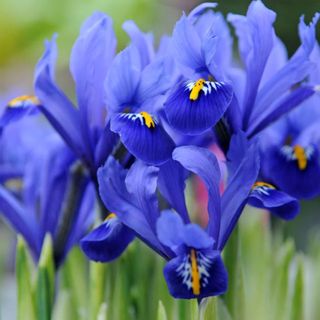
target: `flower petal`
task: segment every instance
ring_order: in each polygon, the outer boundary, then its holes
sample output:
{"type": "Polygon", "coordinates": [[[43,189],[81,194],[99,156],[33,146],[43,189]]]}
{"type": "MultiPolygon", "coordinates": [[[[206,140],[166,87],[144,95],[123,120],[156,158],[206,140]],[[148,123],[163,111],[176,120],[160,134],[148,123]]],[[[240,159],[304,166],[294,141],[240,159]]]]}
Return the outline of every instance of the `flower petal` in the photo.
{"type": "Polygon", "coordinates": [[[92,127],[97,127],[102,129],[104,125],[105,114],[104,87],[103,83],[115,52],[116,46],[116,40],[112,26],[112,21],[109,17],[98,12],[96,12],[84,22],[81,32],[72,49],[70,60],[70,70],[76,85],[77,98],[80,112],[82,133],[84,141],[89,149],[93,152],[95,142],[91,130],[92,127]]]}
{"type": "Polygon", "coordinates": [[[267,183],[259,182],[254,184],[247,203],[255,207],[269,210],[272,213],[285,220],[290,220],[294,218],[299,213],[300,207],[298,200],[283,192],[277,189],[273,186],[267,183]]]}
{"type": "Polygon", "coordinates": [[[141,62],[137,48],[131,45],[118,54],[113,61],[104,84],[106,95],[106,102],[109,112],[120,112],[135,103],[134,99],[136,90],[140,80],[141,72],[141,62]]]}
{"type": "Polygon", "coordinates": [[[41,110],[55,129],[56,129],[66,142],[80,157],[83,157],[86,153],[81,137],[80,120],[79,112],[75,108],[72,103],[56,85],[54,81],[54,65],[56,57],[56,36],[54,36],[50,42],[46,42],[46,49],[42,57],[38,62],[35,73],[35,91],[42,104],[40,107],[41,110]]]}
{"type": "Polygon", "coordinates": [[[111,120],[111,130],[119,134],[122,142],[131,154],[132,154],[137,158],[150,164],[159,165],[170,159],[173,150],[175,146],[173,141],[156,120],[153,119],[151,115],[145,112],[139,113],[118,114],[111,120]]]}
{"type": "Polygon", "coordinates": [[[165,104],[164,108],[169,124],[175,129],[181,132],[181,133],[193,135],[200,134],[213,127],[222,117],[230,103],[233,95],[232,87],[228,84],[222,82],[206,81],[203,79],[198,79],[200,80],[179,83],[171,92],[165,104]]]}
{"type": "Polygon", "coordinates": [[[134,238],[134,232],[120,222],[120,220],[116,217],[107,218],[106,221],[92,231],[81,240],[80,243],[81,248],[89,259],[99,262],[109,262],[119,257],[131,242],[134,238]]]}
{"type": "Polygon", "coordinates": [[[175,298],[187,299],[198,298],[200,299],[205,297],[223,294],[227,290],[228,276],[219,252],[211,250],[203,251],[191,249],[190,251],[171,260],[167,263],[164,269],[164,275],[171,295],[175,298]]]}
{"type": "Polygon", "coordinates": [[[220,171],[216,156],[208,150],[203,148],[192,146],[183,146],[175,149],[173,153],[173,159],[181,163],[181,165],[190,171],[198,175],[203,181],[205,183],[208,190],[209,199],[208,204],[209,221],[208,226],[208,234],[213,237],[213,239],[217,240],[219,236],[220,222],[221,217],[220,196],[219,188],[220,178],[220,171]]]}
{"type": "Polygon", "coordinates": [[[37,97],[28,95],[24,95],[15,98],[8,102],[8,103],[0,118],[0,134],[4,128],[9,124],[13,122],[17,121],[27,115],[38,114],[38,108],[41,104],[37,97]]]}

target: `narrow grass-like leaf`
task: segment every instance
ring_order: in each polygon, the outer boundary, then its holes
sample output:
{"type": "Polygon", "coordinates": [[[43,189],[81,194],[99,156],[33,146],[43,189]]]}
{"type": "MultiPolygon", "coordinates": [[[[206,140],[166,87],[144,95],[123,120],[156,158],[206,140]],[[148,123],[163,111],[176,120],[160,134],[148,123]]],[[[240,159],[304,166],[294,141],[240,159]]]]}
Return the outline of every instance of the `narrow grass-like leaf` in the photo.
{"type": "Polygon", "coordinates": [[[32,279],[31,262],[31,258],[28,253],[25,242],[21,236],[18,236],[17,250],[16,255],[16,269],[17,291],[17,319],[20,320],[30,319],[31,320],[36,319],[34,293],[32,289],[32,279]]]}

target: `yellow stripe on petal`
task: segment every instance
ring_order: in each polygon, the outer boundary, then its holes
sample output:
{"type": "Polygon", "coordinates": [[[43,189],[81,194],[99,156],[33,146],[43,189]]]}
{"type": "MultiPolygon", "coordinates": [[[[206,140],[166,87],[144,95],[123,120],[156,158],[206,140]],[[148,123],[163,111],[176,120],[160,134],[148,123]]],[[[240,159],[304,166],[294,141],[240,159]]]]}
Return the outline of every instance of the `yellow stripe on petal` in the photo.
{"type": "Polygon", "coordinates": [[[39,99],[35,96],[29,95],[23,95],[13,99],[8,103],[8,107],[15,108],[17,108],[25,106],[26,103],[29,103],[35,105],[39,105],[40,103],[39,99]]]}
{"type": "Polygon", "coordinates": [[[144,120],[145,124],[148,128],[155,128],[155,122],[152,117],[149,113],[142,111],[144,112],[140,112],[140,113],[144,120]]]}
{"type": "Polygon", "coordinates": [[[105,221],[108,220],[115,218],[116,218],[116,214],[114,213],[110,213],[105,219],[105,221]]]}
{"type": "Polygon", "coordinates": [[[307,166],[307,156],[303,147],[299,145],[295,145],[293,148],[293,151],[296,158],[297,159],[298,167],[301,170],[305,170],[307,166]]]}
{"type": "Polygon", "coordinates": [[[252,189],[254,189],[260,187],[266,187],[270,189],[276,189],[275,186],[274,186],[271,184],[265,182],[259,181],[258,181],[253,185],[252,189]]]}
{"type": "Polygon", "coordinates": [[[204,79],[200,79],[196,81],[190,93],[189,98],[190,100],[195,101],[199,98],[200,91],[203,89],[205,82],[205,80],[204,79]]]}
{"type": "Polygon", "coordinates": [[[199,295],[200,293],[200,277],[197,260],[196,253],[197,252],[193,249],[191,249],[191,255],[190,253],[191,262],[191,266],[192,286],[193,294],[195,295],[199,295]]]}

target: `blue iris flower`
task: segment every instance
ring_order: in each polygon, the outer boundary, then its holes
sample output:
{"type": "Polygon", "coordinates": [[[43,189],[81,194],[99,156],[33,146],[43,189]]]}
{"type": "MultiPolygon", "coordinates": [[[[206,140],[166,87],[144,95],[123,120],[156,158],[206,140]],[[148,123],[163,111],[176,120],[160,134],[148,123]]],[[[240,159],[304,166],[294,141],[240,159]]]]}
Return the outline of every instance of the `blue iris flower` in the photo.
{"type": "Polygon", "coordinates": [[[71,179],[70,171],[75,159],[74,155],[58,136],[38,117],[23,118],[17,123],[12,123],[5,128],[2,137],[8,138],[7,134],[11,132],[14,139],[10,141],[10,145],[6,146],[6,152],[15,156],[17,161],[23,160],[23,166],[15,164],[12,169],[12,175],[4,177],[0,186],[0,210],[4,218],[16,233],[21,234],[26,241],[35,260],[39,259],[44,238],[47,233],[51,234],[54,244],[55,266],[59,266],[72,246],[77,243],[92,222],[93,218],[94,191],[85,175],[77,186],[83,196],[76,201],[72,220],[66,229],[63,213],[67,210],[65,201],[70,187],[71,179]],[[22,153],[18,154],[14,153],[18,143],[20,151],[24,149],[22,153]],[[20,187],[15,189],[10,185],[14,182],[20,187]],[[20,140],[20,144],[16,138],[20,136],[20,140]]]}
{"type": "Polygon", "coordinates": [[[231,69],[229,72],[239,107],[241,116],[239,128],[246,132],[247,136],[252,138],[272,123],[307,99],[315,93],[315,87],[303,82],[310,73],[314,65],[310,57],[316,42],[316,34],[315,29],[320,15],[316,14],[310,24],[306,25],[302,16],[299,25],[299,35],[301,44],[292,57],[288,59],[286,50],[282,42],[276,35],[273,26],[276,16],[275,12],[265,7],[261,0],[251,2],[246,16],[229,14],[228,19],[235,29],[238,38],[240,55],[245,68],[244,72],[240,69],[231,69]]]}
{"type": "Polygon", "coordinates": [[[172,39],[173,55],[180,67],[181,79],[171,90],[165,103],[164,109],[167,121],[172,127],[183,134],[194,135],[200,134],[212,128],[222,117],[226,111],[233,97],[233,90],[224,73],[224,67],[229,64],[231,55],[229,48],[230,40],[228,29],[221,15],[205,10],[216,7],[216,3],[205,3],[194,9],[188,16],[183,15],[176,24],[173,32],[172,39]]]}
{"type": "Polygon", "coordinates": [[[162,107],[166,92],[170,88],[175,77],[174,65],[170,55],[164,54],[163,49],[155,52],[151,35],[142,33],[132,21],[128,21],[123,26],[125,30],[129,35],[131,39],[131,45],[118,54],[113,61],[105,82],[106,100],[108,107],[108,112],[111,119],[111,130],[119,134],[121,141],[130,153],[136,157],[148,163],[157,165],[166,161],[170,158],[175,145],[171,138],[162,127],[158,116],[158,112],[162,107]]]}
{"type": "MultiPolygon", "coordinates": [[[[315,181],[320,178],[320,157],[319,159],[320,133],[319,127],[320,121],[320,114],[318,108],[320,100],[318,93],[303,103],[295,110],[282,119],[263,133],[260,138],[261,142],[262,163],[263,173],[272,183],[291,195],[300,199],[306,199],[311,198],[320,194],[320,186],[315,181]]],[[[315,87],[320,81],[320,49],[317,43],[310,57],[314,65],[307,84],[315,87]]]]}
{"type": "MultiPolygon", "coordinates": [[[[255,183],[252,186],[248,199],[248,204],[257,208],[265,209],[277,216],[285,220],[291,220],[300,212],[300,205],[298,200],[287,193],[282,189],[270,182],[271,181],[270,175],[266,175],[260,172],[255,183]]],[[[243,132],[240,132],[232,137],[229,151],[227,155],[228,163],[228,173],[232,176],[240,164],[241,159],[244,157],[249,148],[250,143],[243,132]]],[[[263,154],[262,155],[262,164],[265,160],[263,154]]]]}
{"type": "Polygon", "coordinates": [[[73,103],[56,84],[54,77],[55,62],[57,53],[56,42],[56,36],[46,43],[46,49],[36,68],[35,75],[35,93],[42,103],[40,109],[78,157],[84,161],[95,176],[97,169],[105,160],[112,151],[117,141],[117,136],[111,132],[106,117],[103,83],[116,50],[116,41],[112,26],[112,22],[110,18],[102,13],[96,12],[85,21],[81,27],[80,34],[73,47],[70,60],[70,71],[75,82],[78,107],[77,109],[73,103]]]}
{"type": "MultiPolygon", "coordinates": [[[[219,191],[220,171],[218,163],[214,155],[206,149],[194,146],[177,147],[173,153],[173,159],[159,167],[149,166],[137,160],[129,170],[125,169],[111,156],[103,167],[99,169],[98,176],[101,196],[105,204],[115,214],[110,219],[118,219],[148,245],[168,261],[165,267],[164,272],[170,293],[177,298],[199,298],[221,294],[227,290],[227,274],[221,258],[221,252],[233,230],[250,195],[251,189],[257,178],[259,167],[258,153],[256,145],[252,145],[246,152],[238,168],[231,177],[225,192],[221,196],[219,191]],[[208,209],[209,221],[207,227],[203,228],[191,222],[186,207],[184,195],[185,180],[190,173],[198,174],[205,183],[209,194],[208,209]],[[173,210],[159,211],[157,195],[157,187],[173,210]]],[[[119,237],[111,243],[107,241],[98,242],[108,236],[112,222],[107,220],[105,226],[100,226],[96,233],[91,235],[89,241],[100,243],[92,250],[86,241],[82,246],[89,257],[94,255],[100,261],[107,261],[110,255],[117,250],[117,246],[123,247],[126,243],[126,239],[119,237]]]]}

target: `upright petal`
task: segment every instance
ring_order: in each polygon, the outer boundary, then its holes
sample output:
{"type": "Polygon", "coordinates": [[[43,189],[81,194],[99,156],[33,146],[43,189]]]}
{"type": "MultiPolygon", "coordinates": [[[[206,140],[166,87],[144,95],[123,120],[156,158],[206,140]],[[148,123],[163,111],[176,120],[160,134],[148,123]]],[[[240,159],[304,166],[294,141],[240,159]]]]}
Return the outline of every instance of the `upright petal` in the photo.
{"type": "Polygon", "coordinates": [[[155,54],[153,46],[153,37],[152,33],[143,33],[137,26],[134,21],[130,20],[124,23],[122,27],[123,27],[124,31],[130,36],[131,40],[131,44],[132,44],[138,49],[141,61],[141,64],[142,68],[143,68],[149,64],[153,59],[155,54]]]}
{"type": "Polygon", "coordinates": [[[246,203],[252,187],[256,180],[259,172],[260,164],[257,146],[254,143],[249,149],[242,161],[238,169],[229,181],[229,183],[222,197],[221,202],[222,211],[221,220],[221,224],[218,249],[222,250],[226,243],[237,222],[246,203]]]}
{"type": "Polygon", "coordinates": [[[127,170],[124,170],[118,162],[114,158],[109,157],[105,165],[98,170],[98,178],[100,195],[106,207],[110,211],[115,213],[122,223],[131,229],[151,247],[162,256],[167,258],[170,254],[160,243],[156,235],[152,230],[144,213],[139,207],[131,193],[128,192],[125,182],[125,178],[127,174],[127,170]]]}
{"type": "Polygon", "coordinates": [[[204,60],[201,53],[201,42],[200,38],[195,29],[191,21],[184,15],[180,19],[176,24],[173,31],[172,40],[176,60],[181,64],[194,70],[195,71],[202,70],[205,65],[204,60]]]}
{"type": "Polygon", "coordinates": [[[55,84],[53,75],[54,73],[54,66],[56,55],[56,37],[54,36],[50,42],[46,42],[46,49],[42,57],[37,64],[35,74],[35,91],[42,104],[40,109],[44,114],[52,125],[79,157],[84,157],[86,153],[81,137],[80,118],[78,110],[76,110],[72,103],[60,89],[55,84]]]}
{"type": "Polygon", "coordinates": [[[92,133],[90,131],[93,125],[102,129],[104,125],[105,112],[104,91],[103,84],[109,67],[115,54],[116,44],[116,40],[112,25],[112,21],[109,17],[98,12],[96,12],[84,22],[79,36],[72,49],[70,61],[70,70],[76,85],[77,98],[81,117],[81,123],[83,139],[89,149],[93,152],[94,144],[92,133]]]}
{"type": "Polygon", "coordinates": [[[158,184],[160,192],[169,203],[179,214],[182,218],[185,223],[189,223],[189,218],[185,200],[184,192],[185,188],[185,181],[187,177],[187,174],[185,170],[178,162],[173,160],[170,160],[165,163],[161,165],[159,169],[158,184]]]}
{"type": "Polygon", "coordinates": [[[273,24],[275,20],[276,14],[265,7],[261,0],[251,2],[246,17],[235,15],[229,15],[228,19],[235,28],[239,41],[239,47],[242,59],[245,64],[247,74],[245,94],[243,103],[244,107],[244,116],[243,120],[245,129],[248,124],[251,113],[252,112],[258,89],[267,61],[273,45],[274,33],[273,24]]]}
{"type": "Polygon", "coordinates": [[[141,72],[141,63],[138,50],[133,46],[129,46],[118,54],[113,61],[104,84],[106,95],[106,104],[109,112],[120,112],[135,103],[134,99],[136,90],[140,80],[141,72]]]}
{"type": "Polygon", "coordinates": [[[183,146],[175,149],[173,153],[173,159],[181,163],[183,167],[199,176],[203,180],[207,187],[209,196],[208,205],[209,220],[208,227],[208,234],[213,237],[213,239],[217,240],[219,236],[220,222],[221,217],[220,198],[219,188],[220,178],[220,169],[216,157],[211,152],[206,149],[193,146],[183,146]]]}

